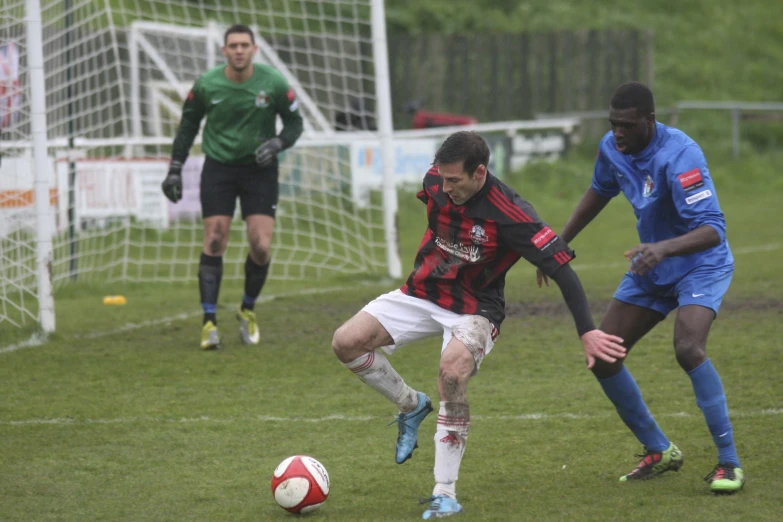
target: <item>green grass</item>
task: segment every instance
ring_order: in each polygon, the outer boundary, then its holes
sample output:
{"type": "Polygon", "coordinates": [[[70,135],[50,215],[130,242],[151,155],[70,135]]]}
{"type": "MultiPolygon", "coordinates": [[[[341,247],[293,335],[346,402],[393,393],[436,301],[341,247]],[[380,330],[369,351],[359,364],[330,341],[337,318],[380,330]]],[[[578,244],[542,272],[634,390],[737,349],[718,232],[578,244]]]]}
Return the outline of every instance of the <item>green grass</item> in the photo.
{"type": "MultiPolygon", "coordinates": [[[[198,291],[195,283],[160,285],[95,282],[62,287],[56,294],[58,331],[46,345],[0,353],[0,381],[5,395],[0,403],[0,518],[4,521],[69,521],[294,520],[275,505],[268,487],[273,468],[285,457],[299,453],[317,457],[331,473],[333,490],[325,506],[307,520],[362,521],[416,520],[423,510],[415,501],[429,494],[432,484],[434,418],[425,421],[415,458],[400,467],[392,462],[394,409],[340,366],[329,349],[332,331],[374,296],[397,285],[364,277],[326,275],[317,280],[270,281],[264,295],[288,295],[259,306],[265,343],[259,348],[242,348],[235,336],[230,312],[243,290],[232,280],[222,288],[219,314],[228,345],[219,353],[198,351],[198,291]],[[119,293],[130,299],[124,308],[100,305],[101,296],[119,293]],[[348,288],[321,294],[296,295],[337,286],[348,288]],[[313,421],[338,414],[352,419],[313,421]]],[[[468,521],[546,520],[647,521],[780,520],[782,479],[777,469],[783,425],[783,369],[781,243],[777,217],[783,183],[778,173],[781,153],[753,154],[761,142],[774,145],[780,132],[769,124],[743,124],[742,162],[730,160],[725,116],[689,113],[680,125],[704,146],[728,222],[728,236],[736,255],[736,274],[707,351],[720,372],[729,401],[739,453],[748,476],[747,490],[733,497],[712,497],[701,478],[713,468],[716,453],[692,394],[690,383],[671,354],[672,319],[665,321],[634,349],[628,364],[665,432],[684,450],[685,469],[648,483],[619,485],[616,478],[632,469],[639,446],[623,425],[584,366],[570,317],[561,312],[509,315],[498,343],[469,388],[473,426],[457,489],[468,521]]],[[[505,2],[465,3],[464,9],[450,1],[408,4],[401,0],[389,0],[386,6],[434,28],[439,19],[455,25],[454,30],[484,30],[481,23],[508,30],[589,27],[635,27],[655,30],[656,90],[659,107],[685,99],[740,99],[762,101],[780,98],[781,3],[771,0],[746,0],[740,9],[712,0],[595,2],[530,1],[508,10],[505,2]],[[449,17],[416,16],[417,8],[445,9],[449,17]]],[[[629,206],[618,198],[573,244],[578,256],[574,263],[592,302],[606,302],[624,271],[623,251],[637,242],[629,206]]],[[[564,163],[532,166],[510,180],[555,229],[561,228],[591,175],[593,143],[564,163]]],[[[391,360],[408,382],[435,397],[439,340],[429,340],[404,349],[391,360]]],[[[522,264],[511,272],[507,287],[508,304],[562,302],[557,289],[536,289],[532,267],[522,264]]],[[[409,194],[400,201],[400,248],[406,272],[424,229],[423,206],[409,194]]],[[[30,334],[1,324],[0,348],[30,334]]],[[[207,10],[171,11],[171,17],[205,18],[207,10]]],[[[136,16],[144,10],[135,8],[118,16],[136,16]]]]}
{"type": "MultiPolygon", "coordinates": [[[[429,495],[432,484],[434,418],[425,421],[415,458],[400,467],[392,462],[396,429],[386,426],[395,409],[339,365],[330,350],[331,332],[369,300],[397,283],[332,276],[310,281],[270,281],[265,295],[288,295],[259,305],[264,343],[248,349],[238,343],[231,311],[243,290],[231,280],[222,289],[219,316],[226,340],[226,350],[206,354],[197,348],[199,329],[197,284],[68,284],[57,293],[58,333],[45,345],[0,354],[4,396],[0,406],[0,491],[3,521],[293,520],[274,503],[268,486],[273,468],[291,454],[311,454],[330,471],[334,490],[324,507],[307,520],[416,520],[422,513],[416,499],[429,495]],[[129,297],[125,307],[103,307],[101,297],[116,292],[129,297]],[[336,287],[344,290],[297,296],[298,292],[336,287]],[[314,420],[342,414],[349,420],[314,420]]],[[[730,498],[711,497],[702,479],[713,467],[716,453],[687,380],[671,353],[672,322],[669,318],[636,347],[628,363],[665,432],[682,448],[687,463],[682,471],[649,483],[620,485],[616,478],[632,469],[640,447],[615,414],[584,365],[570,317],[560,307],[540,306],[525,314],[510,313],[499,341],[469,388],[472,416],[471,434],[457,489],[467,513],[459,520],[705,520],[718,518],[778,521],[781,510],[778,439],[783,426],[783,388],[779,376],[783,363],[780,323],[783,318],[783,279],[779,271],[780,235],[774,218],[782,184],[774,174],[781,157],[769,155],[742,162],[717,161],[712,167],[736,256],[736,275],[707,350],[722,375],[732,413],[737,446],[749,479],[745,492],[730,498]],[[771,244],[773,250],[751,254],[741,251],[771,244]]],[[[637,241],[629,205],[618,198],[574,243],[578,272],[592,301],[606,303],[625,269],[622,252],[637,241]]],[[[589,180],[590,161],[532,167],[510,179],[554,228],[560,228],[589,180]]],[[[411,385],[435,397],[439,340],[433,339],[407,347],[391,360],[411,385]]],[[[507,287],[509,309],[519,310],[522,303],[562,303],[557,288],[536,289],[533,269],[523,263],[511,272],[507,287]]],[[[401,252],[407,272],[424,228],[423,207],[410,193],[400,199],[401,252]]]]}

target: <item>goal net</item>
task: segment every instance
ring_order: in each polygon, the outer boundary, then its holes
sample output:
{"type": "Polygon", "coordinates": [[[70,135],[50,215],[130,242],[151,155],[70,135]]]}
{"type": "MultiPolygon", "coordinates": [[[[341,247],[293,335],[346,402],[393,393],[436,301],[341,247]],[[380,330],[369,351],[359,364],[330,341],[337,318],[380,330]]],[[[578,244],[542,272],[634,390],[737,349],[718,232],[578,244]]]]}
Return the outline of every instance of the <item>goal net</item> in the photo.
{"type": "MultiPolygon", "coordinates": [[[[280,190],[270,278],[294,279],[317,278],[327,273],[395,273],[389,210],[397,203],[383,192],[379,108],[376,77],[386,65],[377,66],[374,45],[385,44],[383,31],[373,37],[372,12],[384,3],[377,0],[36,0],[6,0],[0,8],[0,311],[0,327],[37,323],[35,179],[30,102],[30,68],[26,5],[40,3],[44,65],[49,178],[49,212],[44,215],[52,232],[53,254],[49,270],[54,287],[82,281],[195,282],[203,237],[199,201],[199,177],[204,158],[198,137],[183,171],[184,197],[176,206],[160,193],[185,97],[199,74],[225,62],[221,52],[225,28],[238,22],[253,27],[260,50],[254,61],[277,67],[295,90],[306,129],[296,146],[280,155],[280,190]]],[[[224,260],[224,279],[242,279],[247,248],[244,228],[237,214],[224,260]]]]}

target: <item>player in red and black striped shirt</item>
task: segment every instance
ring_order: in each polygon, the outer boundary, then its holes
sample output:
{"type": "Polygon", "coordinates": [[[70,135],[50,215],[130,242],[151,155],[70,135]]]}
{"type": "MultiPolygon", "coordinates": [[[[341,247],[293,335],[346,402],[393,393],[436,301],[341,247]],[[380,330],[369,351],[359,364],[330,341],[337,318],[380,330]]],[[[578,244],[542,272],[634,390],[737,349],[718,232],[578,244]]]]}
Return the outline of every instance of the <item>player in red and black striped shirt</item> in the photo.
{"type": "Polygon", "coordinates": [[[416,196],[427,205],[429,226],[416,257],[414,270],[401,290],[407,295],[429,300],[443,308],[459,314],[473,314],[485,317],[498,328],[504,318],[504,286],[506,273],[522,257],[551,275],[573,258],[574,252],[538,216],[532,206],[501,181],[487,172],[484,166],[477,167],[482,171],[473,178],[466,177],[467,186],[460,185],[463,180],[460,163],[453,169],[439,167],[436,163],[425,176],[423,190],[416,196]]]}
{"type": "Polygon", "coordinates": [[[483,138],[473,132],[457,132],[446,139],[438,151],[417,197],[427,205],[428,227],[416,257],[414,270],[400,289],[378,297],[335,332],[333,346],[338,358],[364,382],[396,404],[399,408],[396,462],[401,464],[409,458],[417,444],[418,426],[432,409],[431,400],[423,393],[410,388],[393,368],[380,348],[389,353],[414,340],[436,335],[443,335],[442,351],[438,381],[440,403],[435,440],[435,487],[424,519],[459,513],[462,509],[456,500],[455,484],[468,433],[470,414],[466,394],[467,383],[492,348],[505,315],[505,274],[521,258],[525,258],[557,283],[575,320],[589,366],[593,365],[596,358],[611,362],[625,355],[621,339],[596,329],[579,279],[568,263],[575,256],[567,244],[540,219],[532,206],[488,171],[489,149],[483,138]]]}

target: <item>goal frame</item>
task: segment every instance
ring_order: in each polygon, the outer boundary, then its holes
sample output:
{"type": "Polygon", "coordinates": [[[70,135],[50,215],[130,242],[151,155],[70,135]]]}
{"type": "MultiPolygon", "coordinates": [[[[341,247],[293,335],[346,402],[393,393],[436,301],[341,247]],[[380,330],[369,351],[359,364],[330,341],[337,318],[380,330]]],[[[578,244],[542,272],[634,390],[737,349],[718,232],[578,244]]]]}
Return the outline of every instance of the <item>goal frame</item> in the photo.
{"type": "MultiPolygon", "coordinates": [[[[51,222],[52,209],[49,204],[49,188],[52,175],[48,148],[58,146],[61,139],[49,140],[47,134],[42,13],[40,0],[24,0],[29,60],[30,104],[35,193],[36,239],[36,274],[39,328],[46,333],[55,331],[55,311],[51,267],[53,260],[53,229],[51,222]]],[[[383,186],[382,193],[383,221],[387,272],[390,277],[398,278],[402,275],[398,247],[396,220],[398,205],[394,175],[393,132],[384,0],[370,0],[377,130],[375,134],[381,145],[383,186]]],[[[183,28],[155,22],[132,22],[129,38],[131,72],[130,113],[132,139],[107,140],[125,143],[126,156],[133,157],[133,138],[142,138],[144,133],[140,107],[142,87],[139,76],[139,62],[142,51],[158,66],[180,98],[179,102],[159,90],[154,94],[168,106],[180,106],[189,88],[178,80],[143,34],[149,30],[186,31],[191,35],[203,36],[209,46],[222,45],[222,35],[217,24],[211,22],[204,28],[183,28]]],[[[280,70],[297,93],[297,98],[311,116],[305,124],[307,134],[328,138],[335,135],[335,130],[265,39],[259,38],[259,58],[280,70]]]]}

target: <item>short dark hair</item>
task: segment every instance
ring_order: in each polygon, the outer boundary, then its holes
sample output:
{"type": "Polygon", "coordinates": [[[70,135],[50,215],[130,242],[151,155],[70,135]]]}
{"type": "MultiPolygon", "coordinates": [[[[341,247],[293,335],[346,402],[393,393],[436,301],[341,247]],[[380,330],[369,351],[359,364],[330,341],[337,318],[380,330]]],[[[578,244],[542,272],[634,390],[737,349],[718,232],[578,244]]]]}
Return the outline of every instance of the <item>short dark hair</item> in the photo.
{"type": "Polygon", "coordinates": [[[485,140],[477,133],[470,131],[460,131],[451,135],[445,140],[436,153],[433,163],[433,165],[442,165],[463,162],[463,168],[471,177],[479,165],[488,165],[490,154],[489,146],[485,140]]]}
{"type": "Polygon", "coordinates": [[[621,109],[636,108],[640,114],[646,116],[655,112],[655,105],[652,91],[645,85],[639,82],[631,81],[622,84],[616,88],[610,102],[610,106],[615,109],[621,109]]]}
{"type": "Polygon", "coordinates": [[[224,46],[227,42],[228,36],[231,34],[247,34],[250,36],[251,42],[255,45],[254,33],[247,25],[237,24],[232,26],[227,29],[224,35],[224,46]]]}

